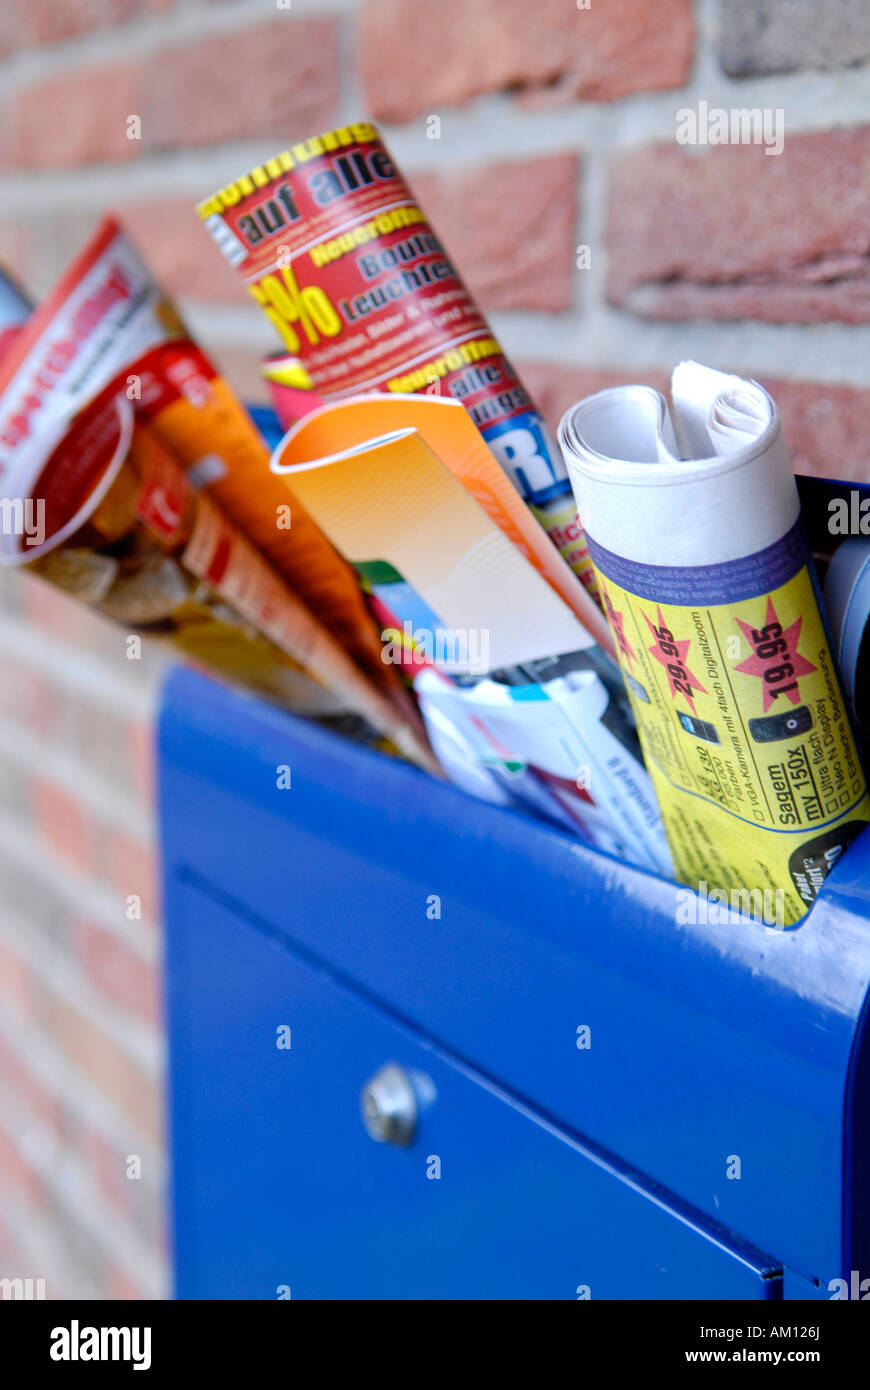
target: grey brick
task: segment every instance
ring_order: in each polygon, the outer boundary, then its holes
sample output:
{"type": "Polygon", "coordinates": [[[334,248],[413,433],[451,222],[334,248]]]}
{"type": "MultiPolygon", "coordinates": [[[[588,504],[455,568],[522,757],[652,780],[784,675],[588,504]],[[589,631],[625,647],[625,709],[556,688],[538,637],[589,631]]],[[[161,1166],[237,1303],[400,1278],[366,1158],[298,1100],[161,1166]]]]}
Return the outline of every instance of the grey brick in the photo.
{"type": "Polygon", "coordinates": [[[733,76],[794,71],[805,68],[828,69],[847,67],[870,60],[870,5],[867,0],[721,0],[720,58],[724,70],[733,76]]]}

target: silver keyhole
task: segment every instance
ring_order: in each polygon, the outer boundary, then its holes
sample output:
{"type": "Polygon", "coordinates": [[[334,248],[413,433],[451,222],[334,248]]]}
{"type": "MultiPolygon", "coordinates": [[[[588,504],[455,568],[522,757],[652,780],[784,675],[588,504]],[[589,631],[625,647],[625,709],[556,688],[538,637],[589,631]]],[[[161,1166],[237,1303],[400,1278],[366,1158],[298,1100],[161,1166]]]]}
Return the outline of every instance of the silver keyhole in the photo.
{"type": "Polygon", "coordinates": [[[406,1147],[411,1143],[416,1126],[418,1110],[416,1093],[407,1073],[395,1063],[388,1063],[367,1081],[362,1089],[360,1099],[362,1118],[368,1133],[375,1141],[391,1143],[399,1147],[406,1147]]]}

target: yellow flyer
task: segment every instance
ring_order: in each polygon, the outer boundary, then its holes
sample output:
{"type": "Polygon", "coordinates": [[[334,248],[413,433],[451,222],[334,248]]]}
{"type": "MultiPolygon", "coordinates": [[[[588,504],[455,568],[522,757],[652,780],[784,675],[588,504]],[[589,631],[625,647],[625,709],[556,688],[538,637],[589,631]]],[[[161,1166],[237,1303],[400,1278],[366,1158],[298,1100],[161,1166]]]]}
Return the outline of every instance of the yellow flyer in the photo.
{"type": "Polygon", "coordinates": [[[783,894],[783,925],[802,918],[843,849],[863,829],[870,812],[863,775],[807,566],[768,593],[737,600],[727,597],[735,576],[694,577],[692,603],[667,602],[659,582],[650,587],[635,573],[633,593],[608,575],[607,558],[598,550],[598,573],[647,763],[660,804],[679,879],[694,885],[783,894]]]}
{"type": "Polygon", "coordinates": [[[660,394],[640,386],[599,392],[566,413],[560,435],[646,760],[657,795],[679,880],[774,926],[789,926],[804,916],[839,857],[870,819],[870,800],[831,651],[801,519],[797,491],[774,403],[758,384],[685,362],[673,374],[674,417],[660,394]]]}

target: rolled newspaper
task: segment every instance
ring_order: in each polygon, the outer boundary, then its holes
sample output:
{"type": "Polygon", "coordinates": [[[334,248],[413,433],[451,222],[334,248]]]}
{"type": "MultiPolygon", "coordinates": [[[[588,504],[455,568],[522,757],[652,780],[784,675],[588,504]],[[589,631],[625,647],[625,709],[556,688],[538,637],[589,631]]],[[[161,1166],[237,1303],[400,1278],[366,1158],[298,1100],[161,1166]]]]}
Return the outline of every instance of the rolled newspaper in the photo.
{"type": "Polygon", "coordinates": [[[431,768],[432,760],[419,737],[264,558],[210,498],[194,489],[180,462],[151,428],[136,420],[131,402],[110,388],[82,407],[70,420],[52,420],[38,429],[39,399],[8,391],[0,400],[0,565],[31,567],[45,579],[132,630],[167,638],[190,655],[289,704],[328,715],[352,709],[408,756],[431,768]]]}
{"type": "Polygon", "coordinates": [[[594,578],[565,472],[554,441],[510,362],[371,122],[357,122],[290,146],[203,200],[197,210],[224,257],[241,273],[250,292],[279,334],[288,353],[299,358],[317,392],[328,399],[369,391],[434,393],[462,402],[521,496],[573,571],[594,592],[594,578]]]}
{"type": "Polygon", "coordinates": [[[798,495],[775,404],[756,383],[686,362],[672,374],[673,415],[659,392],[640,386],[604,390],[567,411],[560,425],[561,442],[679,877],[697,890],[774,925],[791,925],[805,914],[832,866],[870,817],[870,802],[819,604],[816,579],[801,525],[798,495]]]}
{"type": "MultiPolygon", "coordinates": [[[[366,673],[408,717],[407,702],[381,661],[379,642],[355,578],[302,509],[268,472],[268,450],[243,406],[209,358],[191,338],[176,311],[115,219],[107,217],[56,286],[22,326],[12,327],[9,351],[4,351],[3,327],[30,312],[0,275],[0,426],[9,433],[8,414],[18,431],[45,430],[50,419],[61,422],[113,383],[133,405],[137,420],[146,422],[184,466],[194,486],[208,495],[249,540],[366,673]]],[[[4,465],[5,439],[0,437],[0,480],[4,465]]]]}

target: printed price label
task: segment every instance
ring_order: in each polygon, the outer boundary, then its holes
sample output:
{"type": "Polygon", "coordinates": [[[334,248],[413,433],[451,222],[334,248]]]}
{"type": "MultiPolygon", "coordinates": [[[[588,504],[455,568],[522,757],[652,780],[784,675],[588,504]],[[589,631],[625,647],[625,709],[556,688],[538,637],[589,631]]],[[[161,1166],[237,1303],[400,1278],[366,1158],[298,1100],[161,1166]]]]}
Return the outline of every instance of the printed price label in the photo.
{"type": "Polygon", "coordinates": [[[741,888],[783,891],[785,926],[804,916],[833,864],[870,817],[865,781],[827,641],[813,582],[806,563],[770,592],[741,596],[765,576],[758,556],[704,570],[671,571],[617,560],[592,542],[603,599],[672,848],[678,877],[694,887],[702,880],[727,892],[741,888]]]}

